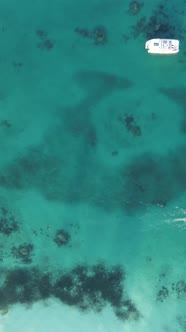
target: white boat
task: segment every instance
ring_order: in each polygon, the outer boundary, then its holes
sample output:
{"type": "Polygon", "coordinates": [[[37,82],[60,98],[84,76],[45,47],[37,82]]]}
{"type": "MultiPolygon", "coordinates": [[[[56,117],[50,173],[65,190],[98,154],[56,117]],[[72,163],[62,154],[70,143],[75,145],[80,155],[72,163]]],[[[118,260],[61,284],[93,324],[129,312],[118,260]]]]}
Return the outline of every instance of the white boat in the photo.
{"type": "Polygon", "coordinates": [[[145,49],[149,50],[148,51],[148,53],[155,54],[167,55],[171,54],[175,54],[179,52],[179,40],[173,39],[164,39],[156,38],[158,39],[154,39],[148,40],[145,44],[145,49]]]}

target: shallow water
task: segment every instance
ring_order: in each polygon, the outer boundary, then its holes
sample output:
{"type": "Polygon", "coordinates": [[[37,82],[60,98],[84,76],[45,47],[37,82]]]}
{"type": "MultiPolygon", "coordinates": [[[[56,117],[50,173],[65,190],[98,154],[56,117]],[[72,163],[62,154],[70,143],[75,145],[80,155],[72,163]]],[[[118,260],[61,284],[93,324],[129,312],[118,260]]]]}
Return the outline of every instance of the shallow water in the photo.
{"type": "Polygon", "coordinates": [[[186,209],[186,147],[185,143],[186,127],[186,93],[185,74],[186,70],[184,38],[186,4],[180,0],[175,4],[167,1],[139,3],[137,8],[131,2],[115,1],[81,1],[76,4],[71,1],[54,0],[51,4],[43,1],[26,3],[13,1],[1,1],[0,109],[0,256],[1,262],[0,295],[0,307],[2,315],[0,321],[0,331],[7,332],[15,331],[15,323],[18,332],[61,331],[105,331],[182,332],[186,327],[185,303],[186,299],[185,255],[186,209]],[[171,57],[149,56],[144,49],[145,40],[154,36],[180,38],[181,53],[171,57]]]}

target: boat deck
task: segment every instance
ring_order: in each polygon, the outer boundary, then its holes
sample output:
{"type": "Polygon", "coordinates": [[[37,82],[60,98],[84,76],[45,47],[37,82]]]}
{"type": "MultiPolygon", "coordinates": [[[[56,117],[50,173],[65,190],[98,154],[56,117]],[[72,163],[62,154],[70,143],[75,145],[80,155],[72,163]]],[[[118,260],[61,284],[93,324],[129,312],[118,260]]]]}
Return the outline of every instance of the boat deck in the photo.
{"type": "Polygon", "coordinates": [[[179,42],[178,40],[170,39],[153,39],[146,42],[145,47],[148,51],[148,53],[161,54],[174,54],[179,52],[179,42]]]}

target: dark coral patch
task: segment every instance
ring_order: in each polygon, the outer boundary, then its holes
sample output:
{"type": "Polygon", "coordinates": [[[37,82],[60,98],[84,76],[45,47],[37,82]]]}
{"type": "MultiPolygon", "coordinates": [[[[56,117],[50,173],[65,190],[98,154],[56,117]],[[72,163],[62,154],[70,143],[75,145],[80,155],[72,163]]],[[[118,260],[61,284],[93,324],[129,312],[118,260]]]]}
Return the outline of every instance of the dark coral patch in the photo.
{"type": "Polygon", "coordinates": [[[27,264],[32,262],[32,260],[31,256],[34,248],[32,244],[28,243],[29,244],[24,243],[24,244],[17,246],[13,246],[11,251],[14,258],[18,259],[19,260],[23,263],[25,263],[27,264]]]}
{"type": "Polygon", "coordinates": [[[133,136],[138,137],[136,136],[141,136],[142,134],[141,128],[140,127],[136,122],[133,116],[131,115],[126,115],[125,117],[119,116],[118,120],[122,123],[126,125],[125,126],[128,131],[128,132],[132,133],[133,136]]]}
{"type": "Polygon", "coordinates": [[[47,32],[45,30],[41,29],[37,29],[36,32],[37,37],[41,40],[39,41],[41,42],[37,43],[37,47],[41,49],[50,50],[54,47],[54,43],[55,44],[53,40],[49,38],[47,32]]]}
{"type": "MultiPolygon", "coordinates": [[[[141,35],[143,35],[146,39],[159,38],[170,38],[183,39],[184,37],[182,25],[180,24],[181,20],[178,19],[179,15],[175,16],[175,11],[174,4],[170,2],[169,3],[168,7],[162,6],[164,5],[159,5],[153,12],[153,13],[149,18],[144,16],[144,17],[139,18],[141,19],[136,23],[136,25],[132,27],[133,31],[133,37],[135,38],[141,35]],[[174,17],[174,20],[172,20],[172,17],[174,17]]],[[[138,8],[136,7],[134,6],[134,8],[138,8]]]]}
{"type": "Polygon", "coordinates": [[[96,45],[103,45],[107,42],[108,38],[108,34],[106,28],[104,26],[100,25],[94,28],[92,32],[92,36],[96,45]]]}
{"type": "Polygon", "coordinates": [[[92,30],[87,28],[81,28],[77,27],[73,30],[77,33],[82,37],[84,38],[88,38],[93,40],[96,46],[97,45],[104,45],[108,40],[108,33],[106,27],[102,25],[95,26],[92,30]]]}
{"type": "Polygon", "coordinates": [[[177,296],[179,299],[184,292],[186,295],[186,282],[183,280],[178,280],[180,281],[176,282],[175,287],[175,291],[177,295],[177,296]]]}
{"type": "Polygon", "coordinates": [[[41,275],[41,273],[36,269],[29,269],[17,268],[17,269],[9,271],[7,273],[4,285],[1,289],[2,293],[5,294],[6,302],[7,304],[11,304],[20,303],[29,304],[34,302],[37,301],[42,298],[41,295],[38,290],[38,282],[41,275]]]}
{"type": "Polygon", "coordinates": [[[61,229],[57,231],[54,239],[55,243],[59,246],[57,247],[65,246],[65,245],[69,244],[69,243],[71,239],[70,234],[66,231],[62,229],[61,229]]]}
{"type": "Polygon", "coordinates": [[[137,1],[131,1],[129,4],[129,13],[133,15],[137,15],[140,11],[141,9],[144,5],[144,3],[137,1]]]}
{"type": "Polygon", "coordinates": [[[126,294],[124,294],[123,283],[125,276],[123,270],[118,266],[107,270],[103,264],[99,264],[92,267],[79,266],[70,272],[72,274],[64,275],[58,280],[54,286],[54,293],[57,298],[70,305],[76,305],[80,310],[86,311],[91,309],[97,312],[101,311],[105,305],[110,304],[113,308],[117,317],[123,320],[130,319],[139,319],[140,315],[135,305],[131,300],[126,298],[126,294]]]}
{"type": "Polygon", "coordinates": [[[141,316],[141,315],[133,302],[129,299],[125,300],[123,300],[121,304],[118,308],[116,308],[115,312],[116,316],[122,320],[129,320],[127,319],[134,320],[138,320],[141,316]]]}
{"type": "Polygon", "coordinates": [[[48,39],[44,40],[44,41],[37,44],[37,47],[41,49],[50,50],[54,47],[54,43],[55,44],[53,40],[49,39],[48,39]]]}
{"type": "Polygon", "coordinates": [[[75,307],[82,311],[92,310],[99,313],[104,307],[110,304],[118,318],[124,320],[128,319],[132,320],[140,318],[140,315],[134,303],[129,299],[124,290],[124,285],[125,275],[123,269],[119,266],[115,266],[108,268],[103,264],[93,265],[94,266],[79,265],[68,272],[57,272],[57,275],[53,275],[48,272],[44,273],[38,269],[34,268],[20,268],[7,271],[4,276],[5,281],[0,289],[0,308],[10,304],[20,303],[27,304],[31,304],[39,300],[46,299],[50,297],[55,297],[65,304],[75,307]]]}
{"type": "Polygon", "coordinates": [[[81,28],[77,27],[74,29],[75,32],[84,38],[91,38],[92,37],[92,33],[89,29],[85,28],[81,28]]]}
{"type": "Polygon", "coordinates": [[[55,283],[54,288],[54,293],[57,298],[66,303],[70,305],[74,305],[78,306],[81,310],[85,310],[92,309],[98,312],[104,307],[106,303],[110,303],[114,307],[120,307],[123,295],[123,290],[122,283],[124,279],[124,273],[120,267],[116,267],[111,269],[106,269],[103,264],[99,264],[92,267],[93,268],[88,268],[84,266],[79,266],[72,270],[70,274],[65,274],[55,283]]]}
{"type": "Polygon", "coordinates": [[[46,299],[52,296],[52,290],[53,292],[52,283],[52,275],[50,273],[46,273],[42,275],[41,275],[38,280],[37,287],[38,285],[38,290],[42,299],[46,299]]]}
{"type": "Polygon", "coordinates": [[[8,235],[8,236],[12,233],[18,231],[19,227],[18,228],[18,223],[15,219],[13,215],[7,210],[3,207],[1,207],[0,210],[0,233],[5,234],[3,235],[8,235]]]}
{"type": "Polygon", "coordinates": [[[48,34],[47,33],[45,30],[41,29],[37,29],[36,31],[36,35],[41,39],[46,39],[48,34]]]}
{"type": "Polygon", "coordinates": [[[169,293],[169,291],[167,287],[163,286],[162,287],[158,292],[157,295],[156,300],[162,302],[168,297],[169,293]]]}

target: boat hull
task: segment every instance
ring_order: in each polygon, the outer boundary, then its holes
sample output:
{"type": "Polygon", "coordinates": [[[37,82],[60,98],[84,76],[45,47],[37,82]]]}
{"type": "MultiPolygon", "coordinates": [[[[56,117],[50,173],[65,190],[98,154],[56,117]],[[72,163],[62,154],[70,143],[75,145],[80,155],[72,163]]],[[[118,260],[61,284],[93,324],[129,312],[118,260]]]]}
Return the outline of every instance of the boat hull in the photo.
{"type": "Polygon", "coordinates": [[[154,39],[148,40],[145,44],[145,49],[146,49],[148,53],[152,54],[165,55],[173,55],[178,53],[179,51],[179,40],[173,39],[163,39],[157,38],[159,39],[154,39]]]}

